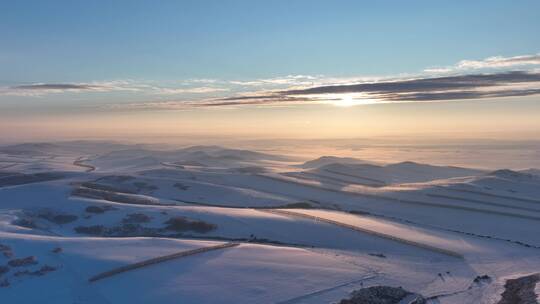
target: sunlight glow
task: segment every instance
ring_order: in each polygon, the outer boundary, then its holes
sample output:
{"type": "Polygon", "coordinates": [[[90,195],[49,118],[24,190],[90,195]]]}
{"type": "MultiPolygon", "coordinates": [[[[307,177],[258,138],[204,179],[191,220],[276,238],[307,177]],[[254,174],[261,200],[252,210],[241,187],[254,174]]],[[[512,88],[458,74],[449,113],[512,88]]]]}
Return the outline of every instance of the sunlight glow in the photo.
{"type": "Polygon", "coordinates": [[[352,96],[351,96],[348,95],[343,97],[339,100],[335,101],[335,105],[337,106],[344,107],[349,107],[355,105],[355,102],[352,96]]]}
{"type": "Polygon", "coordinates": [[[377,103],[375,102],[377,101],[371,98],[366,98],[366,96],[356,95],[345,94],[345,95],[341,94],[343,95],[339,95],[338,99],[335,99],[330,102],[333,105],[340,107],[350,107],[360,105],[364,105],[377,103]]]}

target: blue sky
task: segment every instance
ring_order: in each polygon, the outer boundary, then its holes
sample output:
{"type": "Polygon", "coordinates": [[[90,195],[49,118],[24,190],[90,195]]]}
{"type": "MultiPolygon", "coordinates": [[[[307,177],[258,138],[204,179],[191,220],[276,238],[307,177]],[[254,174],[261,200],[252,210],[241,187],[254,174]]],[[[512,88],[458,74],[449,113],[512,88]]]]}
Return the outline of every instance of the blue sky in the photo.
{"type": "MultiPolygon", "coordinates": [[[[426,103],[442,103],[430,108],[440,115],[465,118],[466,106],[477,101],[492,101],[497,115],[514,111],[527,117],[519,129],[534,133],[533,113],[540,115],[538,100],[540,86],[540,1],[200,1],[20,1],[0,2],[0,128],[16,130],[30,120],[39,128],[56,123],[56,129],[67,128],[68,120],[83,116],[90,125],[108,116],[107,127],[121,115],[125,122],[152,123],[166,118],[174,125],[175,119],[198,120],[234,125],[236,129],[243,129],[236,121],[251,116],[265,122],[271,110],[262,107],[283,108],[273,124],[283,125],[280,117],[289,117],[296,122],[304,120],[302,111],[310,111],[317,105],[313,119],[328,112],[328,105],[344,107],[386,104],[412,104],[404,107],[413,113],[427,108],[426,103]],[[459,103],[448,111],[447,102],[459,103]],[[209,109],[225,108],[219,115],[209,109]],[[193,114],[187,118],[186,107],[193,114]]],[[[390,106],[377,109],[378,121],[391,120],[394,114],[385,116],[379,109],[395,110],[390,106]]],[[[340,127],[351,134],[362,125],[340,127]]],[[[492,121],[492,117],[482,117],[483,121],[492,121]]],[[[195,120],[190,128],[199,128],[195,120]]]]}
{"type": "Polygon", "coordinates": [[[430,66],[449,65],[463,59],[480,59],[491,56],[510,56],[539,53],[540,49],[540,1],[261,1],[24,1],[2,1],[0,12],[0,32],[3,42],[0,50],[1,80],[4,84],[40,82],[62,82],[119,79],[172,80],[194,78],[235,78],[246,79],[298,74],[321,74],[337,76],[394,74],[416,72],[430,66]]]}

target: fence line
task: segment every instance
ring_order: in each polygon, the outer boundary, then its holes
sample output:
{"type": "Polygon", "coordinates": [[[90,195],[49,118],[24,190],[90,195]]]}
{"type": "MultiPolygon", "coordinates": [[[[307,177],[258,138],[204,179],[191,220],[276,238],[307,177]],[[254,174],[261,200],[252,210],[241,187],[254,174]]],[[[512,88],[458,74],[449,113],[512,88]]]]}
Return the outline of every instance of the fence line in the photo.
{"type": "Polygon", "coordinates": [[[163,262],[178,258],[185,257],[206,252],[234,247],[239,245],[240,243],[231,242],[218,245],[199,248],[180,252],[168,255],[158,257],[127,265],[116,268],[109,271],[103,272],[92,277],[87,281],[94,282],[118,274],[129,271],[163,262]]]}

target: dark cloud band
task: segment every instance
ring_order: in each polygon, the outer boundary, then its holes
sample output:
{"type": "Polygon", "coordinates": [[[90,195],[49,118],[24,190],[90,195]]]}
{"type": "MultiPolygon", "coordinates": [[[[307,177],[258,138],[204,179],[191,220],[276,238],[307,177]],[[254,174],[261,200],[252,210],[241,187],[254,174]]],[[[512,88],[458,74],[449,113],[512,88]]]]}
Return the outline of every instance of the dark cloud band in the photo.
{"type": "Polygon", "coordinates": [[[22,90],[87,90],[98,89],[102,87],[100,86],[85,84],[32,84],[30,85],[22,85],[11,87],[11,89],[22,90]]]}
{"type": "Polygon", "coordinates": [[[493,74],[466,75],[408,80],[347,85],[323,86],[297,90],[291,90],[281,91],[280,93],[286,95],[302,95],[325,94],[348,93],[379,93],[377,94],[394,93],[431,92],[449,90],[463,90],[477,88],[489,87],[507,84],[534,82],[540,82],[540,74],[536,73],[516,72],[511,72],[507,73],[493,74]]]}
{"type": "Polygon", "coordinates": [[[540,73],[532,73],[520,71],[492,74],[480,74],[425,78],[355,84],[321,86],[302,89],[283,90],[272,94],[231,97],[221,99],[221,101],[235,101],[239,103],[248,104],[274,103],[284,101],[290,101],[296,98],[306,101],[327,101],[336,99],[336,95],[362,93],[368,97],[383,102],[416,101],[420,102],[503,97],[524,96],[540,94],[540,73]],[[516,85],[525,85],[527,88],[520,87],[516,85]]]}

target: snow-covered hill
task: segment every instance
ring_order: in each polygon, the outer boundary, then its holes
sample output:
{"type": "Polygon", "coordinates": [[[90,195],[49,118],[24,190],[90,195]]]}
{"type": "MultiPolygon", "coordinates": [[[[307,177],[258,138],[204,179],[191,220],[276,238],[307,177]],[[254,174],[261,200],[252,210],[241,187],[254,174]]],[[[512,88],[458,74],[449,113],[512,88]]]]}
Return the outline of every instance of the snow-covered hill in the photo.
{"type": "Polygon", "coordinates": [[[394,164],[377,164],[352,158],[323,157],[299,166],[284,156],[212,146],[200,146],[163,150],[154,147],[96,142],[71,142],[54,144],[25,144],[0,148],[0,298],[7,303],[246,303],[337,303],[352,291],[373,286],[401,286],[411,295],[422,295],[430,303],[498,303],[509,279],[533,280],[540,271],[540,180],[535,170],[519,171],[504,170],[488,171],[405,162],[394,164]]]}

